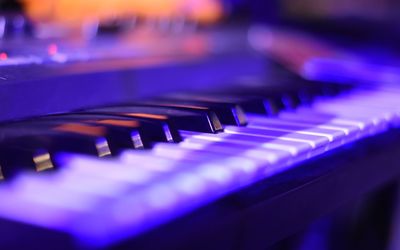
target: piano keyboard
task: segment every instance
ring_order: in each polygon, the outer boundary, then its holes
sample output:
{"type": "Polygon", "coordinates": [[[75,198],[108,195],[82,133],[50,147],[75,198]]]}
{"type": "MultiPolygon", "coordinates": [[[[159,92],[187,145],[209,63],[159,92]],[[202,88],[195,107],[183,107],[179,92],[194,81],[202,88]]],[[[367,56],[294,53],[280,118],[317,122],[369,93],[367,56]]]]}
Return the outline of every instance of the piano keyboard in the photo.
{"type": "Polygon", "coordinates": [[[0,188],[0,200],[4,201],[0,207],[0,219],[17,224],[32,225],[29,229],[34,233],[37,228],[43,228],[69,235],[79,247],[105,247],[128,238],[134,238],[217,200],[278,174],[298,166],[302,163],[352,143],[387,131],[398,126],[400,117],[400,89],[388,85],[375,88],[342,89],[336,96],[323,95],[321,89],[303,98],[299,92],[269,96],[265,93],[217,94],[194,96],[189,94],[169,96],[145,102],[127,103],[116,106],[102,107],[59,114],[5,124],[1,126],[0,163],[4,181],[0,188]]]}

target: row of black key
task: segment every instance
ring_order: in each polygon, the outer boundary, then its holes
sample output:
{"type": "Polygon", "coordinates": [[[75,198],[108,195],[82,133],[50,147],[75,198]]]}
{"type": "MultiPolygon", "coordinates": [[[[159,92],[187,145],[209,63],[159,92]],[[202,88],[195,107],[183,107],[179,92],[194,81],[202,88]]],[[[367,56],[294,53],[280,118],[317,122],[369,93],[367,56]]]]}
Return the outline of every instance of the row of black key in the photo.
{"type": "MultiPolygon", "coordinates": [[[[216,93],[200,95],[186,94],[172,95],[138,103],[128,103],[120,105],[81,110],[72,113],[52,115],[6,124],[0,128],[0,163],[3,176],[7,178],[18,172],[21,168],[39,171],[57,168],[58,164],[52,156],[57,153],[65,151],[93,155],[101,157],[118,155],[124,149],[134,149],[151,148],[154,142],[181,142],[179,130],[211,133],[216,133],[223,130],[223,125],[245,126],[247,122],[245,112],[272,115],[284,109],[292,109],[301,104],[307,104],[313,98],[322,94],[326,85],[317,86],[309,84],[303,88],[283,89],[279,90],[264,88],[258,88],[251,90],[241,91],[241,95],[233,91],[224,94],[216,93]],[[308,92],[306,100],[302,100],[301,95],[308,92]]],[[[338,89],[337,85],[333,85],[329,88],[338,89]]]]}

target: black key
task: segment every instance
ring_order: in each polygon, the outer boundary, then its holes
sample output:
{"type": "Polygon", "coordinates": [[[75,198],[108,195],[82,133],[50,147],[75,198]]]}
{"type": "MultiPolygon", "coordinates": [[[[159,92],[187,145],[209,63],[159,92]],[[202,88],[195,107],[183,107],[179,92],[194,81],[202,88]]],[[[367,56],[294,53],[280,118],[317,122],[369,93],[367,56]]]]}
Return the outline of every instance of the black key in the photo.
{"type": "Polygon", "coordinates": [[[155,122],[142,119],[109,115],[75,113],[63,114],[41,117],[40,120],[71,122],[79,122],[104,126],[112,132],[115,138],[120,138],[121,143],[125,140],[125,147],[128,148],[133,146],[135,148],[142,148],[140,147],[150,148],[154,142],[180,142],[182,139],[177,129],[173,129],[164,122],[155,122]]]}
{"type": "Polygon", "coordinates": [[[76,125],[65,125],[57,130],[52,130],[44,131],[39,135],[37,128],[32,131],[26,131],[24,136],[9,137],[0,142],[0,164],[3,173],[6,178],[11,176],[22,169],[27,169],[35,171],[42,171],[55,168],[58,165],[54,162],[53,155],[59,152],[73,152],[92,155],[101,157],[110,155],[111,151],[106,138],[102,136],[104,133],[101,129],[95,130],[96,129],[87,130],[87,127],[80,127],[76,125]],[[76,132],[70,133],[69,130],[81,132],[76,132]]]}
{"type": "Polygon", "coordinates": [[[105,120],[98,122],[87,120],[88,121],[83,121],[76,119],[65,119],[60,116],[56,116],[60,118],[55,117],[51,118],[40,118],[33,120],[24,121],[20,126],[24,126],[46,129],[50,129],[70,123],[91,126],[95,128],[101,127],[105,132],[105,136],[107,140],[112,151],[113,155],[117,155],[121,149],[139,149],[144,147],[141,134],[139,128],[139,123],[135,121],[125,121],[125,122],[113,120],[105,120]]]}
{"type": "Polygon", "coordinates": [[[33,138],[27,136],[27,137],[16,138],[12,140],[7,140],[0,144],[0,148],[1,152],[0,157],[0,163],[2,170],[2,174],[5,179],[9,179],[11,177],[15,174],[23,170],[28,170],[40,172],[53,169],[55,166],[52,154],[50,154],[48,150],[43,149],[42,144],[37,144],[33,138]],[[29,145],[26,144],[29,142],[29,145]]]}
{"type": "Polygon", "coordinates": [[[154,121],[160,121],[165,122],[169,125],[181,130],[197,131],[198,132],[215,133],[222,130],[222,126],[216,114],[212,112],[198,112],[184,111],[170,108],[158,107],[134,106],[113,106],[87,110],[83,113],[89,113],[113,115],[144,119],[154,121]]]}
{"type": "Polygon", "coordinates": [[[144,105],[161,106],[196,112],[200,111],[203,112],[215,112],[222,124],[228,125],[232,125],[243,126],[247,124],[247,119],[243,109],[239,104],[233,101],[223,100],[209,96],[204,96],[183,94],[181,95],[176,95],[165,97],[161,99],[149,101],[144,103],[144,105]]]}
{"type": "MultiPolygon", "coordinates": [[[[236,96],[242,98],[249,98],[255,100],[262,98],[264,101],[265,107],[264,111],[271,115],[275,114],[281,110],[288,109],[293,109],[301,105],[308,105],[312,103],[313,99],[324,94],[324,90],[327,84],[324,84],[305,80],[299,77],[286,77],[282,79],[277,78],[275,84],[267,84],[263,85],[259,84],[236,88],[216,94],[236,96]]],[[[247,111],[246,109],[252,110],[251,112],[263,113],[261,108],[260,110],[259,99],[258,102],[257,109],[254,108],[254,101],[244,103],[240,103],[244,108],[247,111]]]]}
{"type": "MultiPolygon", "coordinates": [[[[310,105],[315,97],[322,96],[333,96],[352,88],[352,85],[346,84],[340,84],[325,82],[310,81],[289,70],[285,67],[277,63],[273,63],[268,66],[272,69],[268,73],[269,82],[263,84],[257,83],[251,84],[247,84],[243,87],[236,87],[228,91],[224,90],[223,94],[233,94],[242,97],[258,97],[266,100],[265,105],[268,114],[275,114],[281,110],[286,109],[293,109],[301,105],[310,105]]],[[[255,109],[253,103],[249,103],[247,108],[245,104],[241,104],[247,112],[248,109],[258,113],[261,112],[259,108],[255,109]]]]}
{"type": "Polygon", "coordinates": [[[245,98],[241,104],[245,111],[246,112],[250,113],[265,114],[273,116],[278,114],[281,109],[282,111],[283,107],[283,103],[277,98],[267,98],[252,96],[250,96],[245,98]]]}
{"type": "MultiPolygon", "coordinates": [[[[173,124],[169,124],[163,120],[157,119],[150,119],[143,117],[144,118],[133,116],[123,116],[116,114],[104,114],[85,112],[80,112],[78,113],[71,113],[62,115],[63,117],[67,117],[72,119],[85,120],[89,120],[94,121],[97,123],[106,123],[110,124],[109,120],[126,121],[135,121],[140,123],[139,129],[144,139],[145,143],[149,141],[151,145],[154,142],[179,142],[183,140],[177,128],[173,124]]],[[[112,122],[116,127],[118,122],[112,122]]],[[[50,119],[55,116],[49,116],[50,119]]]]}
{"type": "Polygon", "coordinates": [[[113,138],[108,129],[104,126],[70,122],[71,123],[39,121],[27,121],[22,123],[13,123],[6,126],[2,126],[0,130],[0,135],[1,143],[6,140],[19,138],[24,136],[35,138],[38,136],[41,138],[46,138],[50,143],[54,139],[56,143],[53,145],[58,145],[62,150],[67,151],[92,154],[103,156],[112,154],[113,155],[117,155],[121,149],[116,139],[113,138]],[[70,138],[75,141],[81,138],[90,142],[90,144],[84,144],[90,146],[86,153],[84,146],[78,143],[64,144],[58,140],[61,136],[64,138],[70,138]],[[102,151],[101,143],[106,146],[103,148],[107,151],[102,151]],[[64,148],[61,146],[67,146],[64,148]]]}
{"type": "Polygon", "coordinates": [[[281,97],[282,102],[286,110],[292,110],[296,108],[301,104],[302,104],[300,98],[300,90],[296,90],[298,91],[287,91],[282,94],[281,97]]]}
{"type": "MultiPolygon", "coordinates": [[[[211,93],[213,94],[201,95],[196,94],[192,96],[188,94],[192,98],[195,100],[201,100],[205,102],[225,103],[230,105],[239,107],[239,113],[252,113],[264,114],[273,115],[277,114],[281,107],[278,107],[271,98],[265,98],[258,96],[242,96],[235,94],[227,94],[223,93],[221,94],[211,93]]],[[[247,121],[245,114],[243,114],[242,125],[246,125],[247,121]]],[[[280,105],[283,106],[283,104],[280,105]]]]}
{"type": "Polygon", "coordinates": [[[250,88],[239,88],[232,90],[228,91],[222,95],[227,95],[239,97],[245,100],[239,104],[244,108],[246,112],[252,112],[263,113],[265,112],[269,115],[277,115],[280,111],[294,108],[294,106],[298,104],[299,100],[295,96],[296,91],[292,90],[287,90],[283,88],[269,87],[252,87],[250,88]]]}

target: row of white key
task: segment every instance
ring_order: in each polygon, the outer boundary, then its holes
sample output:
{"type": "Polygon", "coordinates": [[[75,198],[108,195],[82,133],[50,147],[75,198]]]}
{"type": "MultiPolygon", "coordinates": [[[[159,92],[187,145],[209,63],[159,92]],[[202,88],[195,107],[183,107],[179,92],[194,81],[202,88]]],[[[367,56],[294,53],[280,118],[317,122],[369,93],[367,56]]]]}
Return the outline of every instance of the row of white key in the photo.
{"type": "Polygon", "coordinates": [[[117,159],[105,160],[75,155],[64,155],[65,168],[50,175],[23,175],[8,186],[0,187],[0,197],[8,203],[0,207],[0,216],[46,227],[69,231],[79,239],[102,244],[117,238],[140,233],[236,190],[291,167],[295,164],[338,147],[349,142],[387,130],[391,126],[397,125],[399,116],[400,92],[383,90],[379,91],[367,91],[363,90],[340,96],[335,99],[319,99],[310,107],[301,107],[294,111],[283,111],[276,117],[266,117],[258,115],[249,115],[249,125],[245,127],[226,126],[223,133],[213,134],[197,133],[182,131],[185,140],[179,144],[157,144],[152,151],[126,151],[117,159]]]}

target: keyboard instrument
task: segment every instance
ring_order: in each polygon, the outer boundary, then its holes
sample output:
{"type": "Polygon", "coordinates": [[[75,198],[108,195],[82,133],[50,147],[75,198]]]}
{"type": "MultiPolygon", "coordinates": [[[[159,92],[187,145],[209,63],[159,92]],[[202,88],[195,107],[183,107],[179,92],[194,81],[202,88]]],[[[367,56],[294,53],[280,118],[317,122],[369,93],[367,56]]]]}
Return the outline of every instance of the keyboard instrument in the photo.
{"type": "MultiPolygon", "coordinates": [[[[284,89],[268,89],[268,85],[260,88],[198,94],[182,93],[140,101],[78,110],[4,123],[1,127],[1,155],[2,177],[6,180],[0,191],[0,197],[6,202],[0,208],[0,215],[3,221],[11,222],[16,234],[23,238],[26,232],[40,235],[43,230],[52,232],[44,237],[66,237],[73,247],[103,247],[112,245],[127,239],[138,238],[156,228],[208,206],[216,206],[227,213],[244,213],[256,205],[265,194],[251,194],[264,185],[280,186],[282,181],[298,181],[295,186],[285,187],[290,189],[311,183],[330,173],[332,166],[312,171],[296,180],[290,180],[292,174],[317,159],[323,162],[329,155],[355,151],[347,148],[383,137],[392,137],[385,143],[395,143],[399,118],[398,106],[400,91],[396,86],[388,86],[357,88],[345,85],[304,82],[284,89]],[[250,192],[243,200],[241,192],[250,192]],[[268,182],[278,178],[278,183],[268,182]]],[[[348,154],[342,161],[361,160],[348,154]]],[[[380,166],[375,166],[369,171],[376,172],[380,166]]],[[[33,244],[41,244],[34,236],[33,244]]],[[[225,220],[220,214],[216,220],[225,220]]],[[[358,171],[363,171],[363,166],[358,166],[358,171]]],[[[383,179],[390,178],[384,173],[383,179]]],[[[211,224],[220,222],[212,220],[211,224]]]]}
{"type": "Polygon", "coordinates": [[[84,5],[78,2],[50,1],[40,6],[34,1],[24,0],[26,14],[21,15],[14,11],[0,17],[0,228],[3,233],[0,239],[0,248],[7,249],[314,249],[278,245],[311,226],[321,218],[333,214],[345,205],[357,201],[391,183],[397,183],[400,172],[398,165],[400,131],[400,75],[394,68],[377,66],[304,33],[273,26],[257,26],[234,22],[227,13],[229,8],[233,14],[238,3],[210,0],[192,5],[187,1],[153,1],[131,4],[123,0],[96,5],[89,1],[84,5]]]}

